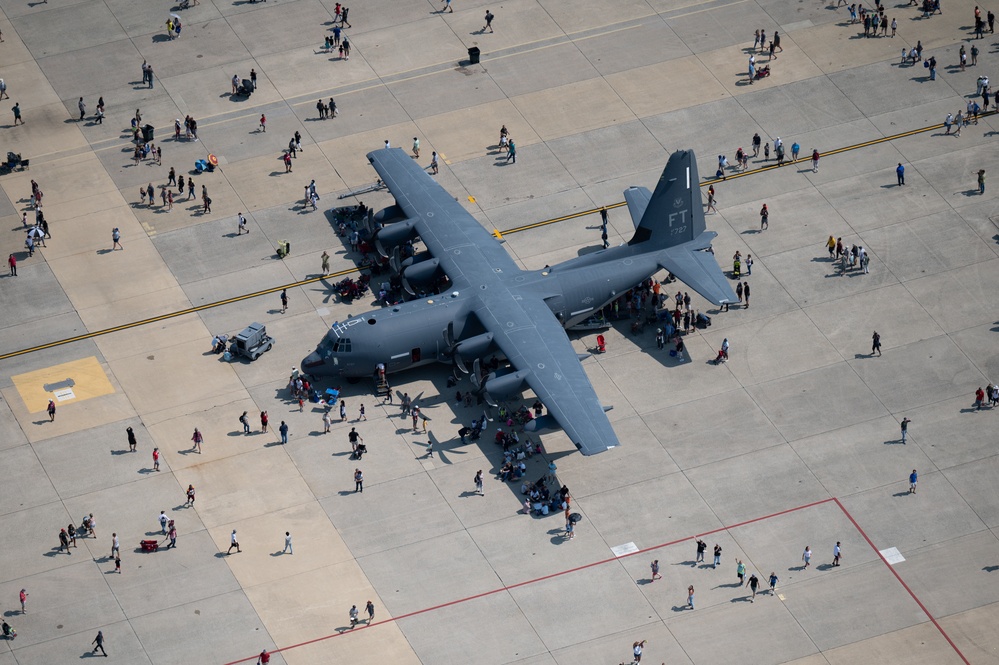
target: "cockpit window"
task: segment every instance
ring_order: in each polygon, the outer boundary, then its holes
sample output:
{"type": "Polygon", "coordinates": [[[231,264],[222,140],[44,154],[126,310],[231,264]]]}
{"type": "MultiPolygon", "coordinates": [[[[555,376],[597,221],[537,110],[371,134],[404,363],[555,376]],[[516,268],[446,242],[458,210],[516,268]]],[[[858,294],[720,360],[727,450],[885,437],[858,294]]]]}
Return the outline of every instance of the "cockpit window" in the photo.
{"type": "Polygon", "coordinates": [[[317,351],[321,357],[327,360],[331,358],[332,354],[337,353],[347,353],[351,352],[351,342],[349,338],[344,338],[332,339],[328,336],[318,346],[317,351]]]}

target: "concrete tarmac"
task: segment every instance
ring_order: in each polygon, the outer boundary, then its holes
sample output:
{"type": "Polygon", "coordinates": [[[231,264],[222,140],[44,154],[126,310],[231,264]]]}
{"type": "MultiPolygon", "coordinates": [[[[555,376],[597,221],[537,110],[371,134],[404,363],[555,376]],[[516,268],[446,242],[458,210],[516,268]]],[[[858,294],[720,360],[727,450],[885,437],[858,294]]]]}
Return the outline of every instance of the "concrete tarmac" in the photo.
{"type": "MultiPolygon", "coordinates": [[[[111,661],[158,664],[255,662],[259,651],[279,649],[270,662],[607,664],[631,661],[633,642],[644,640],[647,663],[999,663],[999,501],[994,409],[973,409],[974,390],[998,379],[999,236],[994,141],[999,117],[986,115],[954,137],[937,128],[822,158],[815,173],[809,156],[938,124],[975,99],[976,79],[998,63],[995,35],[973,39],[974,4],[960,0],[929,18],[903,2],[885,9],[899,24],[896,36],[866,38],[843,6],[782,0],[454,1],[452,14],[431,0],[368,0],[349,11],[350,59],[323,51],[336,4],[328,0],[202,0],[190,8],[113,0],[0,0],[0,73],[11,99],[0,102],[0,150],[21,153],[31,168],[0,176],[0,255],[16,253],[19,275],[0,277],[0,355],[319,276],[323,250],[337,272],[358,260],[325,215],[343,193],[376,180],[364,154],[388,141],[407,150],[418,136],[423,164],[440,153],[439,181],[486,229],[506,229],[616,203],[628,185],[653,187],[673,149],[694,148],[704,177],[759,136],[801,146],[798,163],[716,183],[715,254],[726,272],[736,251],[752,255],[752,304],[720,312],[695,296],[693,307],[713,316],[712,327],[687,335],[683,363],[657,350],[652,327],[635,336],[624,323],[607,331],[608,353],[583,361],[623,445],[597,457],[581,457],[562,433],[542,435],[545,454],[528,460],[534,478],[553,460],[583,519],[569,542],[559,515],[536,519],[520,514],[521,488],[493,479],[502,459],[490,438],[462,447],[455,432],[481,411],[455,404],[444,367],[394,376],[393,388],[420,400],[429,430],[413,433],[396,404],[383,404],[366,384],[342,385],[349,420],[323,435],[322,409],[289,399],[287,377],[333,322],[367,310],[372,302],[341,303],[325,280],[290,288],[287,313],[274,293],[0,360],[0,611],[19,637],[0,646],[0,665],[48,664],[86,657],[100,629],[111,661]],[[208,351],[213,334],[237,332],[252,321],[265,323],[278,344],[256,362],[224,362],[208,351]],[[21,224],[35,179],[53,237],[28,258],[21,224]],[[746,74],[755,29],[782,36],[767,78],[750,83],[746,74]],[[163,151],[162,164],[132,160],[130,123],[137,109],[163,151]],[[828,235],[868,250],[871,274],[841,269],[825,252],[828,235]],[[79,536],[71,555],[59,551],[58,530],[93,512],[97,536],[79,536]],[[159,202],[170,168],[196,184],[194,198],[176,193],[172,211],[159,202]],[[939,62],[936,80],[899,55],[919,42],[939,62]],[[360,464],[349,459],[349,427],[358,427],[370,451],[360,464]],[[177,546],[167,551],[157,519],[162,510],[177,523],[177,546]],[[247,78],[253,68],[258,88],[249,98],[231,95],[231,78],[247,78]],[[350,629],[347,610],[374,602],[375,620],[350,629]],[[756,597],[737,583],[737,559],[763,583],[756,597]],[[503,123],[519,146],[516,165],[497,149],[503,123]],[[280,157],[297,130],[304,146],[287,174],[280,157]],[[173,137],[174,120],[197,119],[199,140],[173,137]],[[333,97],[339,117],[319,120],[315,101],[333,97]],[[315,178],[321,210],[303,206],[304,187],[315,178]],[[961,70],[957,50],[978,47],[978,64],[961,70]],[[121,538],[121,575],[114,573],[111,532],[121,538]],[[729,363],[712,363],[724,337],[732,343],[729,363]],[[180,37],[165,35],[171,12],[182,17],[180,37]],[[210,153],[220,161],[212,174],[193,170],[210,153]],[[480,468],[486,476],[484,496],[475,494],[472,478],[480,468]],[[705,564],[694,561],[697,537],[708,545],[705,564]],[[153,205],[139,203],[140,186],[157,192],[153,205]],[[758,210],[768,204],[770,228],[760,231],[758,210]],[[882,356],[870,355],[874,330],[881,334],[882,356]],[[144,60],[154,68],[152,88],[141,79],[144,60]],[[291,427],[287,446],[275,432],[283,420],[291,427]],[[663,579],[650,581],[651,560],[659,559],[663,579]],[[494,12],[493,32],[482,32],[486,8],[494,12]],[[278,241],[291,242],[291,256],[277,258],[278,241]],[[140,551],[145,538],[163,543],[157,552],[140,551]],[[237,234],[237,213],[246,215],[249,234],[237,234]],[[195,427],[204,435],[200,453],[191,450],[195,427]],[[908,492],[911,469],[919,471],[918,493],[908,492]],[[710,567],[715,544],[723,548],[720,568],[710,567]],[[137,452],[129,452],[126,427],[136,432],[137,452]],[[242,551],[226,554],[235,529],[242,551]],[[353,492],[360,465],[366,492],[353,492]],[[912,419],[902,446],[899,422],[912,419]],[[13,126],[15,101],[26,123],[13,126]],[[106,119],[93,119],[101,95],[106,119]],[[251,434],[237,421],[247,410],[251,434]],[[213,201],[203,213],[202,186],[213,201]],[[19,589],[30,594],[22,616],[19,589]]],[[[599,216],[593,214],[509,235],[504,246],[521,265],[534,270],[600,245],[599,216]]],[[[610,210],[610,242],[627,242],[633,227],[624,207],[610,210]]],[[[376,209],[392,201],[381,191],[357,197],[376,209]]],[[[580,353],[595,343],[591,333],[569,335],[580,353]]]]}

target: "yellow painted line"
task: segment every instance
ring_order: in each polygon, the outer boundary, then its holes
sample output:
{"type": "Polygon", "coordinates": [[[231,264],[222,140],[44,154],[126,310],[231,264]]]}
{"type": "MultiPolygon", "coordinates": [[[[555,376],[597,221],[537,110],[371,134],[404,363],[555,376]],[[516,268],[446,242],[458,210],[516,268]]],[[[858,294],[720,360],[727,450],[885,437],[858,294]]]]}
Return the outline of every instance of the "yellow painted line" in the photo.
{"type": "Polygon", "coordinates": [[[288,288],[306,285],[359,272],[360,268],[353,268],[296,282],[201,305],[148,318],[113,327],[91,332],[21,350],[0,355],[0,361],[38,351],[89,339],[154,323],[171,319],[229,304],[265,295],[276,293],[288,288]]]}
{"type": "MultiPolygon", "coordinates": [[[[186,315],[278,292],[284,289],[306,285],[359,272],[360,268],[350,268],[328,275],[308,279],[230,298],[157,316],[40,345],[0,355],[0,361],[42,350],[81,341],[186,315]]],[[[621,202],[505,230],[494,230],[501,237],[506,235],[530,230],[598,213],[603,208],[608,210],[625,206],[625,202],[621,202]]],[[[920,134],[942,128],[943,123],[933,125],[832,150],[822,153],[822,157],[827,157],[920,134]]],[[[712,179],[699,183],[701,187],[719,183],[729,180],[767,172],[779,168],[776,163],[728,176],[722,179],[712,179]]],[[[808,162],[810,158],[803,158],[796,163],[808,162]]],[[[991,111],[981,116],[994,115],[997,111],[991,111]]]]}

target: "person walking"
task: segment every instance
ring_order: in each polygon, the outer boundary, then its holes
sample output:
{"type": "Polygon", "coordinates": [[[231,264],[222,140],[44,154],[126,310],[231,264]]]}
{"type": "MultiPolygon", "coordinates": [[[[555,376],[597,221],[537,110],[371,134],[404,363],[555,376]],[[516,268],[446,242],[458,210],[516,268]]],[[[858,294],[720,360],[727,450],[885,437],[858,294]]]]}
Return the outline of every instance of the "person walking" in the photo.
{"type": "Polygon", "coordinates": [[[752,592],[752,596],[750,600],[751,603],[755,601],[755,597],[759,586],[759,580],[757,576],[753,572],[750,576],[746,584],[750,588],[752,592]]]}
{"type": "Polygon", "coordinates": [[[126,428],[127,441],[129,446],[130,452],[136,452],[137,442],[135,434],[133,428],[130,426],[126,428]]]}
{"type": "Polygon", "coordinates": [[[12,107],[12,111],[14,116],[14,127],[19,123],[23,125],[25,122],[22,117],[22,113],[18,102],[12,107]]]}
{"type": "Polygon", "coordinates": [[[438,155],[437,155],[436,151],[433,151],[432,154],[430,166],[432,175],[437,175],[439,171],[438,155]]]}
{"type": "Polygon", "coordinates": [[[366,604],[366,611],[368,615],[367,623],[370,625],[374,618],[375,611],[375,607],[372,601],[368,600],[366,604]]]}
{"type": "MultiPolygon", "coordinates": [[[[98,650],[100,650],[103,656],[107,658],[107,654],[104,648],[104,638],[102,630],[99,630],[95,638],[92,642],[92,645],[96,645],[91,653],[95,655],[98,650]]],[[[120,571],[120,565],[119,567],[119,573],[120,571]]]]}
{"type": "Polygon", "coordinates": [[[478,470],[473,480],[476,490],[479,495],[484,495],[483,486],[483,470],[478,470]]]}
{"type": "Polygon", "coordinates": [[[775,572],[772,571],[769,577],[769,584],[772,596],[776,593],[776,587],[778,583],[779,579],[775,572]]]}
{"type": "Polygon", "coordinates": [[[15,254],[11,253],[8,258],[8,263],[10,272],[10,276],[17,276],[17,262],[15,254]]]}
{"type": "Polygon", "coordinates": [[[912,494],[916,493],[916,488],[918,480],[918,474],[916,469],[913,469],[909,477],[909,488],[908,493],[912,494]]]}
{"type": "Polygon", "coordinates": [[[657,579],[661,579],[659,563],[658,559],[652,561],[650,565],[651,571],[651,581],[653,582],[657,579]]]}
{"type": "Polygon", "coordinates": [[[239,418],[239,422],[243,425],[243,433],[248,435],[250,432],[250,428],[248,420],[248,412],[244,411],[239,418]]]}
{"type": "Polygon", "coordinates": [[[288,436],[289,428],[286,422],[282,420],[279,428],[279,432],[281,439],[281,444],[288,444],[288,436]]]}
{"type": "Polygon", "coordinates": [[[687,600],[687,604],[690,609],[693,610],[695,609],[694,604],[694,586],[689,584],[687,592],[688,593],[687,600]]]}
{"type": "Polygon", "coordinates": [[[712,567],[713,569],[717,569],[717,568],[721,563],[722,547],[718,544],[714,545],[713,553],[714,559],[712,567]]]}
{"type": "Polygon", "coordinates": [[[26,588],[21,588],[19,595],[19,599],[21,607],[21,614],[26,614],[26,600],[29,595],[26,591],[26,588]]]}
{"type": "Polygon", "coordinates": [[[50,418],[50,422],[54,422],[56,411],[56,406],[54,400],[49,399],[47,408],[47,412],[50,418]]]}
{"type": "Polygon", "coordinates": [[[287,293],[287,289],[283,289],[281,293],[280,298],[282,306],[281,313],[285,313],[287,310],[289,298],[287,293]]]}
{"type": "Polygon", "coordinates": [[[324,412],[322,418],[324,429],[323,433],[330,433],[331,429],[332,420],[328,412],[324,412]]]}
{"type": "Polygon", "coordinates": [[[898,163],[896,170],[897,180],[898,186],[905,186],[905,168],[902,163],[898,163]]]}
{"type": "Polygon", "coordinates": [[[193,484],[189,484],[189,486],[186,491],[186,496],[185,507],[192,506],[194,505],[196,496],[195,487],[194,489],[193,484]]]}
{"type": "Polygon", "coordinates": [[[171,524],[168,530],[167,537],[170,543],[166,549],[175,548],[176,546],[177,534],[177,530],[175,524],[171,524]]]}
{"type": "Polygon", "coordinates": [[[197,452],[201,455],[201,445],[203,442],[203,437],[201,433],[198,428],[195,428],[191,439],[194,445],[193,445],[191,450],[197,452]]]}
{"type": "Polygon", "coordinates": [[[736,560],[737,564],[737,575],[740,584],[745,584],[745,578],[746,568],[744,562],[737,558],[736,560]]]}
{"type": "Polygon", "coordinates": [[[241,549],[237,537],[237,533],[234,528],[231,533],[230,541],[230,545],[227,551],[227,555],[231,553],[231,549],[235,547],[237,549],[237,553],[241,553],[241,549]]]}
{"type": "Polygon", "coordinates": [[[58,536],[60,544],[59,552],[60,552],[64,549],[66,550],[67,554],[71,555],[70,548],[70,539],[66,529],[62,528],[58,536]]]}
{"type": "Polygon", "coordinates": [[[321,256],[322,265],[321,269],[324,276],[330,273],[330,257],[328,253],[324,250],[321,256]]]}
{"type": "Polygon", "coordinates": [[[79,97],[78,106],[80,113],[79,121],[85,120],[84,119],[86,111],[86,105],[84,101],[83,97],[79,97]]]}
{"type": "Polygon", "coordinates": [[[247,226],[247,221],[240,211],[238,214],[238,231],[237,235],[242,235],[244,232],[249,233],[247,226]]]}
{"type": "Polygon", "coordinates": [[[161,511],[161,513],[158,518],[158,520],[161,526],[161,535],[166,535],[167,531],[167,525],[170,519],[165,515],[165,511],[161,511]]]}
{"type": "Polygon", "coordinates": [[[363,473],[358,467],[355,471],[354,476],[355,488],[354,492],[357,493],[358,492],[363,493],[363,473]]]}
{"type": "Polygon", "coordinates": [[[153,466],[153,470],[157,472],[160,471],[159,464],[160,457],[160,453],[158,447],[154,447],[152,452],[153,466]]]}
{"type": "Polygon", "coordinates": [[[635,663],[640,663],[642,656],[642,652],[647,640],[643,640],[639,642],[637,641],[633,643],[633,655],[635,663]]]}
{"type": "Polygon", "coordinates": [[[414,137],[413,140],[412,151],[416,159],[419,159],[420,143],[418,137],[414,137]]]}
{"type": "Polygon", "coordinates": [[[112,252],[117,248],[123,250],[123,246],[120,241],[121,235],[120,231],[118,227],[114,227],[112,233],[112,237],[113,243],[112,252]]]}
{"type": "Polygon", "coordinates": [[[833,561],[831,565],[835,567],[840,566],[841,552],[841,542],[837,541],[834,547],[833,552],[833,561]]]}
{"type": "Polygon", "coordinates": [[[811,156],[812,169],[813,173],[817,173],[820,158],[820,154],[818,150],[813,148],[812,157],[811,156]]]}
{"type": "Polygon", "coordinates": [[[812,553],[809,546],[806,545],[802,556],[802,560],[804,563],[804,569],[807,569],[810,565],[810,561],[812,553]]]}
{"type": "Polygon", "coordinates": [[[902,444],[905,444],[907,439],[907,427],[910,422],[913,422],[909,418],[905,417],[900,423],[901,437],[902,444]]]}
{"type": "Polygon", "coordinates": [[[293,555],[292,538],[290,532],[286,531],[285,536],[285,541],[284,548],[282,553],[288,553],[293,555]]]}
{"type": "Polygon", "coordinates": [[[881,356],[881,347],[880,334],[875,330],[872,336],[872,350],[871,355],[873,356],[876,351],[878,356],[881,356]]]}
{"type": "Polygon", "coordinates": [[[985,193],[985,177],[986,173],[984,169],[980,169],[977,173],[977,179],[979,194],[982,195],[985,193]]]}
{"type": "Polygon", "coordinates": [[[481,30],[481,32],[485,32],[487,28],[491,34],[494,32],[491,24],[494,18],[494,16],[489,9],[486,9],[485,16],[485,24],[481,30]]]}
{"type": "Polygon", "coordinates": [[[768,228],[768,224],[769,212],[768,205],[764,202],[760,211],[761,225],[761,231],[768,228]]]}
{"type": "Polygon", "coordinates": [[[363,439],[360,435],[356,430],[353,426],[348,434],[348,439],[352,449],[352,451],[356,452],[359,442],[363,445],[363,439]]]}

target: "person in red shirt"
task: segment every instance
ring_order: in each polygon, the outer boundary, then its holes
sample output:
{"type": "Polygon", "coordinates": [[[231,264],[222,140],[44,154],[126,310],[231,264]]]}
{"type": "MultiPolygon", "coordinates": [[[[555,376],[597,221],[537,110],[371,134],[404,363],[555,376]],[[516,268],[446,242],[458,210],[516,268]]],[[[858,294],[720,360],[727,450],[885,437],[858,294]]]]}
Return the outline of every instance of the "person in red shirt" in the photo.
{"type": "Polygon", "coordinates": [[[10,276],[17,276],[17,271],[16,267],[17,265],[17,261],[15,255],[11,253],[8,259],[8,263],[10,271],[10,276]]]}
{"type": "Polygon", "coordinates": [[[977,409],[980,410],[982,407],[983,402],[985,398],[985,394],[983,389],[980,386],[975,393],[975,404],[977,409]]]}
{"type": "Polygon", "coordinates": [[[159,471],[159,461],[160,455],[158,447],[154,447],[152,454],[154,466],[153,471],[159,471]]]}
{"type": "Polygon", "coordinates": [[[266,650],[262,650],[258,658],[257,665],[267,665],[270,661],[270,654],[266,650]]]}

